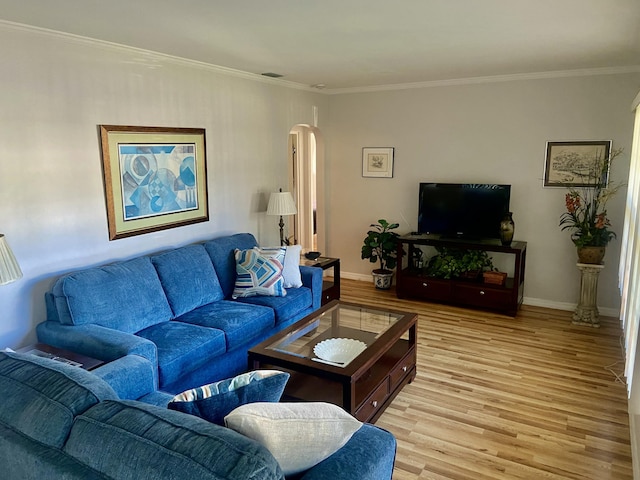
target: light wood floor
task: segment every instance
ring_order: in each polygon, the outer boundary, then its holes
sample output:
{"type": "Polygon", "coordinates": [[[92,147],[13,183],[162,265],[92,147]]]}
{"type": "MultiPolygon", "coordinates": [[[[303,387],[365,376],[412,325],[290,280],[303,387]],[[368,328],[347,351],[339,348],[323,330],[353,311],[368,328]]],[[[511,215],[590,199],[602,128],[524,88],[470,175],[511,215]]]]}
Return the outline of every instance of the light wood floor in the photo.
{"type": "Polygon", "coordinates": [[[632,478],[626,387],[616,376],[622,377],[623,366],[619,321],[612,318],[602,318],[600,329],[571,325],[570,312],[523,306],[516,318],[484,312],[416,301],[398,300],[394,291],[376,290],[371,283],[342,279],[341,300],[419,313],[417,378],[404,388],[375,424],[394,433],[399,443],[393,480],[416,479],[482,480],[487,479],[567,479],[620,480],[632,478]]]}

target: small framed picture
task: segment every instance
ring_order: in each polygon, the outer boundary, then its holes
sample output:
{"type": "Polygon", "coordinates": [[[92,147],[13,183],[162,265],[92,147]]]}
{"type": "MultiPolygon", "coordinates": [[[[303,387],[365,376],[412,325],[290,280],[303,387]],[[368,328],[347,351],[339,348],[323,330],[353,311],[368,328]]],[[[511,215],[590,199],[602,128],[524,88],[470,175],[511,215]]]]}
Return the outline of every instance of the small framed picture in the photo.
{"type": "Polygon", "coordinates": [[[362,177],[370,177],[391,178],[393,177],[394,155],[394,148],[374,148],[364,147],[362,155],[362,177]]]}
{"type": "Polygon", "coordinates": [[[608,181],[611,146],[611,141],[576,141],[572,142],[547,142],[544,182],[544,187],[589,187],[599,185],[607,185],[608,181]]]}

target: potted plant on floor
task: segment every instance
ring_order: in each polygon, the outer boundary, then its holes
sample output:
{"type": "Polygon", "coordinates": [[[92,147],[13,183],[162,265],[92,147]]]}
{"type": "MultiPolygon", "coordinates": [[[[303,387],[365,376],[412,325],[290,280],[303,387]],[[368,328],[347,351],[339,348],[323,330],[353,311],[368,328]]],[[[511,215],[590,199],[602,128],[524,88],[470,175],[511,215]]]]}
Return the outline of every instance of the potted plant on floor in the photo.
{"type": "Polygon", "coordinates": [[[381,267],[372,271],[375,287],[381,289],[389,289],[392,283],[393,271],[397,263],[397,241],[399,234],[393,231],[399,227],[399,223],[390,223],[384,219],[380,219],[377,224],[370,224],[373,229],[368,231],[362,247],[361,254],[361,259],[368,259],[372,263],[379,262],[381,267]]]}

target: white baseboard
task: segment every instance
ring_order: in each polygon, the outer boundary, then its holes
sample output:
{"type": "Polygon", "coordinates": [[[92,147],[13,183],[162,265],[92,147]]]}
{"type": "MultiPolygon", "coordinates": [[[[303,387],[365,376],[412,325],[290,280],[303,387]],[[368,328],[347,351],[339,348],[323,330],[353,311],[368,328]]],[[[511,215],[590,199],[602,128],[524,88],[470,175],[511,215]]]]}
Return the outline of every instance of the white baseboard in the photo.
{"type": "Polygon", "coordinates": [[[345,272],[341,272],[340,274],[341,278],[343,278],[360,281],[365,281],[371,283],[373,283],[373,279],[371,274],[360,274],[345,272]]]}
{"type": "MultiPolygon", "coordinates": [[[[536,306],[567,311],[574,311],[577,305],[576,303],[559,302],[543,299],[530,297],[523,297],[523,304],[532,306],[536,306]]],[[[362,274],[347,272],[341,272],[341,277],[348,279],[373,283],[373,279],[371,274],[362,274]]],[[[618,318],[620,313],[619,310],[612,308],[608,308],[598,307],[600,313],[604,316],[618,318]]]]}

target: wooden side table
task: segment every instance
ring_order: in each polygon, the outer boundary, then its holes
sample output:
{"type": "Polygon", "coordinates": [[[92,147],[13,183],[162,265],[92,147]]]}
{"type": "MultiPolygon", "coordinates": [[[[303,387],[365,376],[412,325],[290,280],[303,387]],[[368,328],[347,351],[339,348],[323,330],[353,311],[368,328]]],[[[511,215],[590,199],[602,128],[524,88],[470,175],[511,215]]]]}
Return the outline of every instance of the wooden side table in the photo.
{"type": "Polygon", "coordinates": [[[599,312],[597,306],[597,292],[598,278],[601,271],[604,267],[604,265],[576,263],[581,273],[580,299],[573,316],[573,324],[595,327],[599,327],[599,312]]]}
{"type": "Polygon", "coordinates": [[[86,370],[92,370],[104,364],[104,361],[52,346],[42,343],[38,343],[15,350],[18,352],[23,353],[28,353],[45,358],[47,358],[71,365],[80,367],[86,370]]]}
{"type": "Polygon", "coordinates": [[[323,279],[322,303],[320,304],[324,305],[333,300],[338,300],[340,297],[340,258],[320,257],[314,260],[309,260],[302,256],[300,263],[302,265],[322,268],[324,271],[333,268],[333,281],[323,279]]]}

